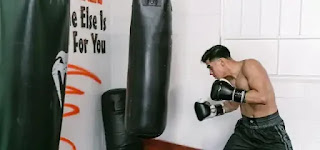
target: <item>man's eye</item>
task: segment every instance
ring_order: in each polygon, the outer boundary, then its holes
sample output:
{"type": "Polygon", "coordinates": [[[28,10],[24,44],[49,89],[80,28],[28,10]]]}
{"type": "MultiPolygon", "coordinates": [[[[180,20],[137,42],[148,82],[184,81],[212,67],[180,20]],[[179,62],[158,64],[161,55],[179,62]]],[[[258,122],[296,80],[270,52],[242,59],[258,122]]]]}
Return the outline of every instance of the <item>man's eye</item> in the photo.
{"type": "Polygon", "coordinates": [[[211,69],[211,66],[209,65],[206,66],[208,67],[206,68],[211,69]]]}

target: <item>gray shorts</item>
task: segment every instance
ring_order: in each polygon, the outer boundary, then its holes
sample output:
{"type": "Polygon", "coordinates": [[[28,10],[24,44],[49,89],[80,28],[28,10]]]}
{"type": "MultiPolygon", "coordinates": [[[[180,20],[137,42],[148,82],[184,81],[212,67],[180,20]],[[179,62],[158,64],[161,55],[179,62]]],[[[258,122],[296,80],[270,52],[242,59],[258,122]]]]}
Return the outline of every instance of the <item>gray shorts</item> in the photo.
{"type": "Polygon", "coordinates": [[[224,150],[292,150],[291,140],[286,132],[284,123],[278,112],[273,114],[265,117],[259,118],[249,118],[245,116],[238,120],[236,126],[235,131],[230,138],[225,146],[224,150]]]}

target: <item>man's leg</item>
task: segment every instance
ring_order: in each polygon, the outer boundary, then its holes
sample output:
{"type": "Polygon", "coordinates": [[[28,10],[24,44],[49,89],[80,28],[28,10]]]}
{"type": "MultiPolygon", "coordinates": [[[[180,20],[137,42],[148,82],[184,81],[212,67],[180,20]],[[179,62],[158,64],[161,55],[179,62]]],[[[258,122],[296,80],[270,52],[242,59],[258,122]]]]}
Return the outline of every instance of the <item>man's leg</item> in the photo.
{"type": "Polygon", "coordinates": [[[251,143],[249,138],[250,134],[250,129],[247,128],[242,125],[241,126],[241,121],[238,121],[237,125],[236,126],[235,132],[232,134],[224,148],[224,150],[254,150],[254,148],[253,143],[251,143]]]}
{"type": "Polygon", "coordinates": [[[272,131],[266,131],[266,136],[273,137],[272,140],[268,141],[264,141],[267,143],[262,145],[264,146],[260,149],[263,150],[293,150],[292,146],[291,141],[287,133],[286,132],[284,123],[283,122],[278,125],[274,126],[275,127],[268,129],[272,131]],[[272,134],[274,135],[271,135],[272,134]]]}

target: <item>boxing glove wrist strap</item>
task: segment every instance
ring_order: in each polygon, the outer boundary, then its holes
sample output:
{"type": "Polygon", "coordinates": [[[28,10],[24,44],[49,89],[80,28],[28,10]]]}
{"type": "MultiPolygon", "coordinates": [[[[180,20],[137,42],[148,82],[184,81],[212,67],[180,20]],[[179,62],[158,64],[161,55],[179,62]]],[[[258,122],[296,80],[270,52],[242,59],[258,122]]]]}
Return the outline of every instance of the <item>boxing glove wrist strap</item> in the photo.
{"type": "Polygon", "coordinates": [[[246,91],[245,90],[235,89],[234,88],[232,95],[232,101],[233,101],[241,103],[245,103],[245,97],[246,91]]]}
{"type": "Polygon", "coordinates": [[[215,109],[211,112],[215,112],[215,116],[219,116],[225,114],[225,110],[223,104],[222,102],[222,104],[218,104],[212,105],[214,107],[211,109],[215,109]]]}

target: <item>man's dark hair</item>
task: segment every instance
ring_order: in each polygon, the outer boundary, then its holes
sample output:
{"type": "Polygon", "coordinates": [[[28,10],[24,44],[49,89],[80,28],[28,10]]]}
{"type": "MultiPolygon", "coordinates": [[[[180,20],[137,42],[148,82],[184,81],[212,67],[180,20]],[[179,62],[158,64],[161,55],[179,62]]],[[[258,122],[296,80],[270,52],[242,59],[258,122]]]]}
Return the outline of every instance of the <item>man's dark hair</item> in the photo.
{"type": "Polygon", "coordinates": [[[217,58],[227,58],[227,59],[231,58],[230,53],[230,51],[225,46],[221,45],[216,45],[212,47],[206,51],[203,55],[201,59],[201,61],[205,63],[207,60],[211,61],[217,58]]]}

